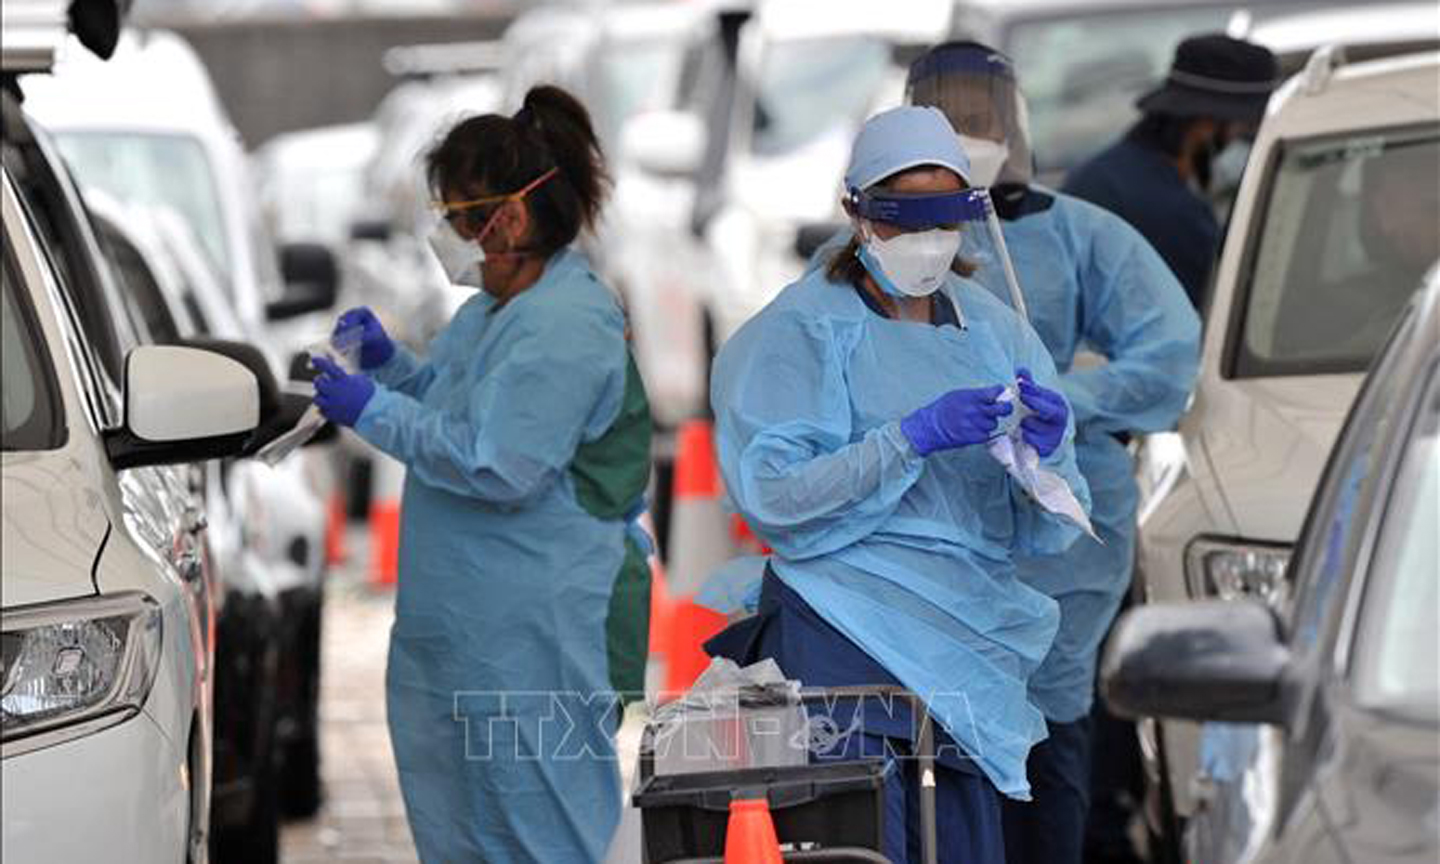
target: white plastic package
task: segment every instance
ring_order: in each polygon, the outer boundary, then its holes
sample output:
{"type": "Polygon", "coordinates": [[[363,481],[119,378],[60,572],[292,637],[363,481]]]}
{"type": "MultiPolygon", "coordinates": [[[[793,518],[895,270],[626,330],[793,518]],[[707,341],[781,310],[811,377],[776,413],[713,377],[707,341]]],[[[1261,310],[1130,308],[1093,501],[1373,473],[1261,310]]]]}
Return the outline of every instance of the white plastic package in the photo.
{"type": "Polygon", "coordinates": [[[725,658],[716,658],[684,696],[659,708],[651,721],[654,771],[657,775],[803,765],[808,763],[809,723],[800,698],[800,682],[786,680],[775,661],[768,659],[744,668],[725,658]]]}
{"type": "MultiPolygon", "coordinates": [[[[272,467],[303,446],[317,434],[327,421],[313,404],[308,407],[294,427],[273,440],[258,451],[254,458],[272,467]]],[[[322,338],[308,345],[305,350],[312,360],[318,357],[325,357],[352,375],[359,371],[359,355],[363,330],[357,326],[337,332],[329,338],[322,338]]]]}
{"type": "Polygon", "coordinates": [[[1020,423],[1031,411],[1018,396],[1017,386],[1010,386],[998,397],[998,401],[1012,402],[1015,410],[1001,421],[999,434],[986,445],[990,453],[1027,492],[1037,502],[1049,512],[1068,518],[1098,542],[1102,542],[1094,530],[1088,515],[1063,477],[1041,466],[1038,453],[1034,447],[1023,440],[1020,423]]]}

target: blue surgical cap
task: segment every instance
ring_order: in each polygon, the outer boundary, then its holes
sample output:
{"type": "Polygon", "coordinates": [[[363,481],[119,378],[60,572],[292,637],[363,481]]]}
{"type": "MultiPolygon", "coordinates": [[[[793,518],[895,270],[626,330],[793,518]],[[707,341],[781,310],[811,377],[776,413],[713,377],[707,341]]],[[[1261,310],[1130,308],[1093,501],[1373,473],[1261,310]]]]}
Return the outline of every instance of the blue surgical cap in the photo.
{"type": "Polygon", "coordinates": [[[863,190],[892,175],[911,168],[928,165],[949,168],[969,183],[970,163],[957,134],[943,113],[934,107],[902,106],[877,114],[866,122],[856,138],[844,180],[847,190],[863,190]]]}

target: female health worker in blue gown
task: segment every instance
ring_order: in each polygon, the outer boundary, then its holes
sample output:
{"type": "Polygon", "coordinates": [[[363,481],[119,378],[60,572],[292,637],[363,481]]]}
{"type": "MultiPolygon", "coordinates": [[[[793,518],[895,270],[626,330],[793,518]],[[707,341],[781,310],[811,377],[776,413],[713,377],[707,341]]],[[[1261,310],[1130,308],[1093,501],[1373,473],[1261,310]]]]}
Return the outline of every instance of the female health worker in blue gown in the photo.
{"type": "Polygon", "coordinates": [[[613,746],[619,694],[642,690],[650,584],[640,537],[628,520],[637,512],[648,477],[650,421],[643,389],[628,351],[622,310],[571,243],[596,218],[607,179],[589,119],[577,101],[553,86],[532,89],[514,117],[487,115],[460,121],[427,157],[428,179],[444,214],[430,242],[453,282],[481,287],[420,357],[390,341],[372,311],[350,310],[336,327],[362,331],[361,375],[323,362],[315,402],[327,416],[406,465],[398,587],[387,674],[388,727],[418,855],[426,862],[529,862],[586,864],[602,859],[617,823],[621,796],[613,746]]]}
{"type": "MultiPolygon", "coordinates": [[[[847,200],[858,239],[787,289],[726,342],[715,362],[712,390],[720,464],[729,494],[750,525],[773,549],[756,619],[717,638],[713,650],[744,660],[773,656],[788,675],[810,685],[899,684],[925,698],[943,733],[937,797],[942,860],[1001,864],[1003,857],[999,794],[1026,798],[1025,756],[1045,732],[1044,718],[1026,697],[1026,682],[1053,641],[1058,618],[1054,601],[1016,578],[1016,555],[1064,550],[1080,532],[1031,501],[985,446],[1014,409],[1001,390],[1018,382],[1024,438],[1086,503],[1089,495],[1075,465],[1070,416],[1044,344],[1016,313],[978,285],[949,274],[966,269],[958,228],[970,166],[952,126],[936,109],[908,107],[877,114],[859,132],[846,175],[847,200]]],[[[868,704],[838,724],[854,731],[822,759],[906,752],[912,717],[868,704]]],[[[914,776],[908,761],[887,787],[887,855],[901,862],[918,847],[914,776]]]]}
{"type": "Polygon", "coordinates": [[[1130,585],[1136,528],[1138,490],[1126,441],[1132,435],[1171,429],[1183,411],[1197,374],[1200,325],[1179,281],[1143,236],[1120,218],[1094,205],[1034,184],[1025,105],[1012,64],[1005,55],[978,43],[956,42],[936,46],[915,61],[907,78],[907,102],[941,109],[955,127],[972,162],[975,183],[989,187],[1031,320],[1060,373],[1060,388],[1074,411],[1076,456],[1093,498],[1092,520],[1100,539],[1084,538],[1060,553],[1025,557],[1018,562],[1021,579],[1059,602],[1061,619],[1055,643],[1029,682],[1030,699],[1046,716],[1050,737],[1031,754],[1028,768],[1035,801],[1006,803],[1007,857],[1011,864],[1080,864],[1090,786],[1089,719],[1099,647],[1130,585]],[[1093,362],[1076,361],[1087,350],[1093,362]]]}

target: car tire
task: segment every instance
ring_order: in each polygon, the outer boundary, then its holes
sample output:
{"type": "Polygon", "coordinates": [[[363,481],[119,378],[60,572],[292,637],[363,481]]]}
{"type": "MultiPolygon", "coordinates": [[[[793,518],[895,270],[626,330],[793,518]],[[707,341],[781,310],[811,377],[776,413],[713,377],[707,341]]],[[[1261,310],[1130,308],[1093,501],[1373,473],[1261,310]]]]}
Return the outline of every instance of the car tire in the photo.
{"type": "Polygon", "coordinates": [[[307,604],[296,640],[295,655],[301,665],[295,714],[296,728],[293,736],[283,747],[283,763],[280,773],[280,810],[285,818],[307,819],[317,813],[323,800],[323,793],[320,763],[320,734],[319,713],[322,637],[323,594],[318,594],[314,602],[307,604]]]}
{"type": "Polygon", "coordinates": [[[216,864],[277,864],[279,857],[279,792],[273,754],[256,767],[253,802],[249,819],[243,824],[216,831],[213,860],[216,864]]]}
{"type": "Polygon", "coordinates": [[[309,819],[317,814],[323,802],[323,790],[320,772],[319,743],[317,737],[308,736],[294,741],[286,748],[285,764],[282,772],[281,799],[280,804],[282,815],[288,819],[309,819]]]}

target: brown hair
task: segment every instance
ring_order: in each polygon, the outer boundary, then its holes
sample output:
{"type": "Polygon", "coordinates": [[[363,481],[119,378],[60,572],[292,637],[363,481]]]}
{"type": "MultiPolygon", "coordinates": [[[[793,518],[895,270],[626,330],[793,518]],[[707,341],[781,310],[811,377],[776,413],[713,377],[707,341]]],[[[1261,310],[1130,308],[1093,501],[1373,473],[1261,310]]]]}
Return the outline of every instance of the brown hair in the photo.
{"type": "Polygon", "coordinates": [[[495,113],[468,118],[455,125],[426,156],[426,176],[432,192],[439,198],[447,193],[472,194],[504,194],[519,191],[554,168],[556,175],[538,185],[524,198],[534,221],[535,252],[548,256],[572,243],[582,229],[593,229],[610,182],[603,155],[588,113],[578,100],[558,87],[545,85],[530,89],[513,118],[495,113]]]}

